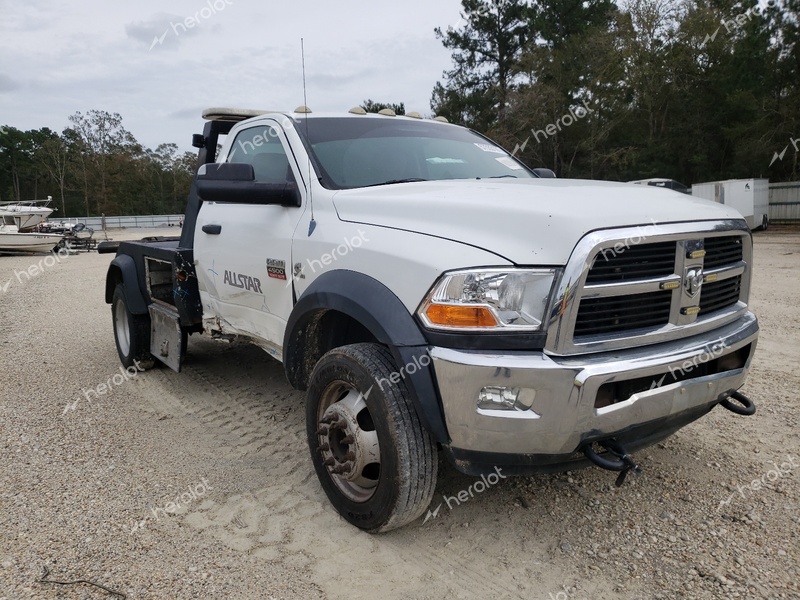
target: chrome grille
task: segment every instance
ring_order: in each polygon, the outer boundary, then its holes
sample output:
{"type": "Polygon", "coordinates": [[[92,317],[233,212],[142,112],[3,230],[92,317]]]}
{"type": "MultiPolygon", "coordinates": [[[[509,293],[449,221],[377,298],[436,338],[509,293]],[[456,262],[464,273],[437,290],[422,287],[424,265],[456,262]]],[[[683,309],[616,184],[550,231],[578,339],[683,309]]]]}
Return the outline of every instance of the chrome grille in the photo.
{"type": "Polygon", "coordinates": [[[704,243],[706,254],[704,262],[704,269],[709,270],[725,265],[736,263],[743,260],[743,255],[742,238],[739,236],[723,236],[725,237],[705,238],[704,243]]]}
{"type": "Polygon", "coordinates": [[[749,293],[752,244],[749,232],[742,221],[720,221],[695,224],[669,224],[594,232],[583,238],[576,248],[566,268],[554,301],[548,328],[547,351],[563,355],[630,347],[675,339],[711,330],[733,321],[746,312],[749,293]]]}
{"type": "Polygon", "coordinates": [[[657,292],[624,296],[595,298],[582,300],[574,332],[575,336],[615,333],[632,329],[649,328],[663,325],[668,323],[670,314],[672,293],[668,291],[657,292]]]}
{"type": "Polygon", "coordinates": [[[739,301],[741,289],[741,275],[735,277],[714,282],[704,284],[701,294],[700,303],[700,315],[708,314],[735,304],[739,301]]]}
{"type": "Polygon", "coordinates": [[[587,276],[586,284],[616,281],[627,281],[644,278],[671,274],[674,270],[676,242],[665,242],[663,243],[632,245],[620,245],[615,248],[603,249],[596,255],[594,263],[587,276]]]}

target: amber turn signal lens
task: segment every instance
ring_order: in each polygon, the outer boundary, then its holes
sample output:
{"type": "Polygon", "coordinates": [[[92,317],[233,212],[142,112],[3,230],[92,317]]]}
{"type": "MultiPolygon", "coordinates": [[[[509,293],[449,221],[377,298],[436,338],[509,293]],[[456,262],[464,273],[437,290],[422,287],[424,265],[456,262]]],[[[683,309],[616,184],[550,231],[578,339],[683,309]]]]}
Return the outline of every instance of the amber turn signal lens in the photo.
{"type": "Polygon", "coordinates": [[[454,327],[496,327],[497,323],[496,319],[488,308],[481,306],[436,304],[431,304],[426,311],[426,315],[432,324],[441,326],[454,327]]]}

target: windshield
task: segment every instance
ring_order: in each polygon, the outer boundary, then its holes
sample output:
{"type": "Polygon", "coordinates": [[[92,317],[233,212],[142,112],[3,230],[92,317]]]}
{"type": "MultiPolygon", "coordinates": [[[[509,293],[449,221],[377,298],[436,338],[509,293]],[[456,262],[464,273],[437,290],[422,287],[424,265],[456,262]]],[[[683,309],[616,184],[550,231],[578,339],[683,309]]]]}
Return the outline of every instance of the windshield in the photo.
{"type": "Polygon", "coordinates": [[[345,189],[417,181],[487,178],[531,178],[535,177],[524,165],[499,146],[467,129],[431,122],[389,118],[321,118],[310,118],[306,123],[301,122],[297,127],[312,155],[312,159],[320,172],[322,185],[330,189],[345,189]]]}

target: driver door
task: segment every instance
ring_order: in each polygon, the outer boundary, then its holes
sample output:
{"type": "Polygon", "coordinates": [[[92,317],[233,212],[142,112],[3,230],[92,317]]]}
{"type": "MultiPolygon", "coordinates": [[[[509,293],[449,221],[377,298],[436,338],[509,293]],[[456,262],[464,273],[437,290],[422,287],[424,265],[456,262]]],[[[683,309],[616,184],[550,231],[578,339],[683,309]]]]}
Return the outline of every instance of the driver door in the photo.
{"type": "Polygon", "coordinates": [[[280,360],[285,326],[293,306],[291,279],[291,252],[293,235],[306,208],[305,191],[299,171],[280,125],[275,120],[267,120],[238,131],[222,162],[253,164],[256,180],[271,183],[298,182],[302,198],[301,207],[291,207],[220,202],[203,202],[198,215],[195,237],[195,252],[198,279],[206,326],[224,333],[249,336],[259,340],[259,344],[280,360]]]}

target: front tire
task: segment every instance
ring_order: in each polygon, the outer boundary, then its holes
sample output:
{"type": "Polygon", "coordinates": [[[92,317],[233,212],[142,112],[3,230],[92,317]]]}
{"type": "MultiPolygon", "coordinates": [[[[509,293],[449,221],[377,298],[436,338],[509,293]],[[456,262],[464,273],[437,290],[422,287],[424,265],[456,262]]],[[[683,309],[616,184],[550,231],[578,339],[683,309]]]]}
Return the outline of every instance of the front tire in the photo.
{"type": "Polygon", "coordinates": [[[435,442],[421,424],[403,380],[393,384],[390,379],[397,369],[389,351],[381,345],[362,343],[334,349],[320,358],[311,376],[306,405],[307,436],[313,464],[321,484],[330,501],[343,518],[357,527],[370,532],[383,532],[398,528],[417,519],[429,505],[435,488],[438,461],[435,442]]]}
{"type": "Polygon", "coordinates": [[[112,319],[116,346],[121,363],[125,368],[132,367],[143,370],[151,368],[155,365],[155,359],[150,353],[150,318],[146,315],[133,315],[128,308],[125,292],[124,285],[120,283],[116,286],[112,300],[112,319]]]}

